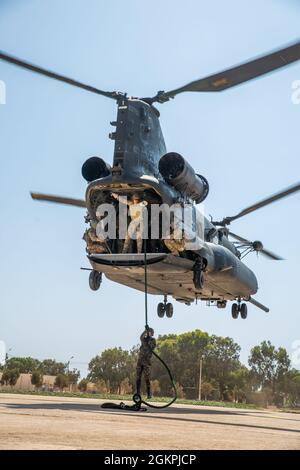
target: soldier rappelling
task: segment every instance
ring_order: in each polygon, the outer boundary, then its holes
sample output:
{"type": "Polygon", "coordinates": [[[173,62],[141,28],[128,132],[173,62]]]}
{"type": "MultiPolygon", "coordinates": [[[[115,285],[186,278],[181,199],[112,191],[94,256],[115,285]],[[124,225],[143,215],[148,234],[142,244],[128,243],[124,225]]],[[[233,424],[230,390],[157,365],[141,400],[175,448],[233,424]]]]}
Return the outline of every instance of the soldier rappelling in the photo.
{"type": "Polygon", "coordinates": [[[142,376],[143,374],[146,383],[147,391],[147,398],[152,399],[151,384],[150,380],[151,376],[151,362],[152,354],[156,346],[156,341],[154,337],[154,330],[146,325],[145,329],[140,337],[141,343],[138,359],[136,371],[136,394],[141,396],[141,384],[142,376]]]}

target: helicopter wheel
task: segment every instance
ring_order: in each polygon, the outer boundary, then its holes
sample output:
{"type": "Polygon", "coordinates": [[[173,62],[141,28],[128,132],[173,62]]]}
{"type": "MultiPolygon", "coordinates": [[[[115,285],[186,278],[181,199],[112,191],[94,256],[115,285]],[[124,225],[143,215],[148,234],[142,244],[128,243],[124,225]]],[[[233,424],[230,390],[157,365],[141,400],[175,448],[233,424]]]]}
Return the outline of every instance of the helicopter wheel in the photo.
{"type": "Polygon", "coordinates": [[[165,307],[165,310],[167,318],[172,318],[173,314],[173,304],[171,303],[167,303],[165,307]]]}
{"type": "Polygon", "coordinates": [[[232,316],[233,319],[237,319],[239,314],[239,305],[237,303],[233,303],[232,306],[231,312],[232,316]]]}
{"type": "Polygon", "coordinates": [[[242,303],[241,307],[240,308],[241,317],[242,319],[246,319],[247,317],[247,305],[246,303],[242,303]]]}
{"type": "Polygon", "coordinates": [[[165,305],[164,303],[160,302],[157,307],[157,314],[159,318],[163,318],[166,310],[165,305]]]}
{"type": "Polygon", "coordinates": [[[91,289],[91,290],[96,291],[100,288],[102,281],[102,273],[94,270],[93,269],[90,273],[89,278],[89,285],[91,289]]]}

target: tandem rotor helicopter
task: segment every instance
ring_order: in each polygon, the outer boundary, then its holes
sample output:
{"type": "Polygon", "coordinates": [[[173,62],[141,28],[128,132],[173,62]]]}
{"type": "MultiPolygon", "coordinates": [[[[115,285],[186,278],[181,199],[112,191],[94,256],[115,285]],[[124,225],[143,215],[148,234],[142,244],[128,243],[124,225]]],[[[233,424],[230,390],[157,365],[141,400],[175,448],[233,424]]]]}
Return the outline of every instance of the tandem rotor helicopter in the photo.
{"type": "MultiPolygon", "coordinates": [[[[110,122],[114,129],[109,137],[115,141],[113,161],[111,166],[99,157],[91,157],[83,164],[82,174],[88,183],[84,200],[37,193],[30,193],[33,199],[75,206],[87,209],[86,221],[89,225],[84,237],[87,245],[87,256],[91,265],[89,283],[92,290],[99,290],[103,273],[108,279],[144,292],[144,255],[140,252],[123,253],[121,239],[103,241],[97,237],[95,226],[98,222],[97,211],[99,204],[108,202],[116,204],[116,199],[133,196],[149,204],[165,204],[170,205],[188,203],[197,212],[196,205],[205,200],[210,189],[206,178],[196,173],[186,160],[179,153],[167,152],[159,121],[160,115],[154,103],[163,104],[182,92],[219,92],[256,78],[300,60],[300,41],[284,48],[213,75],[197,80],[168,92],[160,91],[153,97],[140,98],[130,97],[125,93],[104,91],[29,63],[0,51],[0,59],[25,69],[111,99],[117,102],[118,109],[116,121],[110,122]]],[[[232,232],[228,227],[232,222],[293,193],[300,190],[300,182],[293,186],[252,205],[233,216],[226,217],[219,221],[210,220],[204,217],[203,226],[204,241],[199,249],[190,250],[183,239],[179,248],[176,239],[165,240],[161,238],[144,242],[148,272],[147,289],[150,294],[162,296],[164,300],[158,304],[158,317],[173,317],[173,304],[167,301],[168,296],[189,305],[196,300],[202,300],[224,309],[228,301],[233,301],[231,313],[233,318],[247,318],[247,301],[268,313],[269,309],[252,297],[259,290],[255,274],[244,263],[242,258],[250,252],[258,252],[273,260],[283,259],[263,247],[260,241],[252,242],[232,232]]]]}

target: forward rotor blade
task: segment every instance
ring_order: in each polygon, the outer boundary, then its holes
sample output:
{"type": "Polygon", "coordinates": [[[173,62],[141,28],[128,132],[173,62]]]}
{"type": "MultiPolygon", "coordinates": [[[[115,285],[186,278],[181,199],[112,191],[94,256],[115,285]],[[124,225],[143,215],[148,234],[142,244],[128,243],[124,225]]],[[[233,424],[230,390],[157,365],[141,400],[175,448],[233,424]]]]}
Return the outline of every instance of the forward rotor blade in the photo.
{"type": "Polygon", "coordinates": [[[61,204],[74,206],[84,208],[86,208],[86,202],[83,200],[79,199],[69,198],[53,195],[38,193],[36,193],[30,192],[32,199],[37,200],[44,201],[61,204]]]}
{"type": "Polygon", "coordinates": [[[0,60],[7,62],[41,75],[48,77],[88,91],[96,94],[108,97],[113,99],[117,99],[120,95],[119,93],[115,92],[109,92],[101,90],[92,86],[90,86],[62,75],[56,73],[35,65],[17,58],[6,53],[0,50],[0,60]]]}
{"type": "Polygon", "coordinates": [[[300,40],[296,43],[292,44],[284,48],[265,55],[216,74],[191,82],[184,86],[167,92],[159,92],[157,96],[157,100],[163,102],[182,92],[210,92],[221,91],[230,88],[274,71],[279,68],[284,67],[300,59],[300,40]]]}
{"type": "Polygon", "coordinates": [[[222,223],[226,225],[231,223],[231,222],[240,218],[263,207],[264,207],[276,201],[286,197],[300,190],[300,182],[283,190],[261,201],[246,208],[240,212],[236,215],[231,217],[227,217],[223,219],[222,223]]]}
{"type": "MultiPolygon", "coordinates": [[[[273,260],[283,260],[283,258],[278,255],[277,255],[269,250],[266,250],[264,247],[263,249],[258,252],[261,253],[265,256],[273,260]]],[[[250,241],[230,231],[229,230],[229,235],[242,243],[243,243],[250,246],[254,243],[250,241]]]]}

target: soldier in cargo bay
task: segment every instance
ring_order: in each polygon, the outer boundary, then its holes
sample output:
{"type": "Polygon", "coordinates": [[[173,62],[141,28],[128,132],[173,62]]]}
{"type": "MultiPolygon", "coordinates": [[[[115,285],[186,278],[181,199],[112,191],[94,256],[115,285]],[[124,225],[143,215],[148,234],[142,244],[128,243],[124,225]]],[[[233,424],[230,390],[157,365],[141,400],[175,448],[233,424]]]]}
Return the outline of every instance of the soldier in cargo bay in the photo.
{"type": "Polygon", "coordinates": [[[115,193],[110,194],[121,203],[129,205],[129,213],[131,220],[129,225],[123,247],[122,253],[128,253],[131,249],[131,243],[132,239],[136,239],[137,247],[137,253],[142,253],[143,243],[144,221],[144,210],[147,205],[147,201],[142,201],[138,193],[134,193],[130,199],[124,196],[121,196],[115,193]]]}

